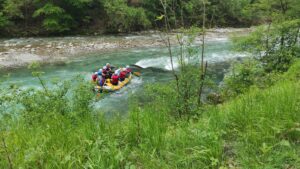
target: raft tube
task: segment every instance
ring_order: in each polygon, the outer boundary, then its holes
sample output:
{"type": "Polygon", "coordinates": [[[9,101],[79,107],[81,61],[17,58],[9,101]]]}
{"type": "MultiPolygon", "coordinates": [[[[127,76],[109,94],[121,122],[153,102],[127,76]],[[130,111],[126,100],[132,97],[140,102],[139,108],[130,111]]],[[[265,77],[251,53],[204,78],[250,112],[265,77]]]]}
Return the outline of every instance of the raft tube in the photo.
{"type": "Polygon", "coordinates": [[[111,92],[117,91],[119,90],[128,84],[132,79],[132,75],[128,75],[130,76],[127,78],[125,78],[125,80],[121,82],[120,80],[118,84],[119,85],[113,85],[110,80],[111,79],[107,79],[105,85],[102,87],[98,85],[95,88],[96,91],[111,92]]]}

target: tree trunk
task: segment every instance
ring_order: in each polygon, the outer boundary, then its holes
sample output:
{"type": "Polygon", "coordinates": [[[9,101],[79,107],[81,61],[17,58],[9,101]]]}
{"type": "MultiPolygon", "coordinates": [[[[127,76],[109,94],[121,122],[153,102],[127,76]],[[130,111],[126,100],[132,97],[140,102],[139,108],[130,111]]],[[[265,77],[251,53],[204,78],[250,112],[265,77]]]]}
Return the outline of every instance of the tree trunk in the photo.
{"type": "Polygon", "coordinates": [[[180,15],[181,19],[181,26],[184,27],[184,23],[183,12],[182,2],[183,1],[179,0],[180,2],[180,13],[181,17],[180,15]]]}
{"type": "MultiPolygon", "coordinates": [[[[168,33],[170,33],[170,28],[167,12],[167,4],[166,0],[160,0],[161,5],[163,6],[164,12],[165,32],[166,30],[167,36],[166,45],[168,49],[171,65],[172,72],[174,77],[175,77],[176,82],[177,94],[177,100],[179,100],[180,96],[179,79],[175,71],[173,61],[173,56],[171,47],[170,36],[169,38],[168,33]]],[[[181,118],[181,111],[179,111],[179,115],[181,118]]]]}
{"type": "Polygon", "coordinates": [[[203,3],[203,15],[202,32],[203,30],[202,37],[202,49],[201,58],[200,77],[201,85],[200,83],[198,94],[198,102],[199,106],[201,104],[201,100],[202,92],[204,84],[205,77],[207,66],[207,61],[205,65],[204,64],[204,60],[205,44],[205,31],[206,15],[206,5],[204,0],[202,1],[203,3]]]}
{"type": "Polygon", "coordinates": [[[264,56],[268,56],[269,52],[269,40],[270,36],[269,38],[270,34],[270,30],[272,22],[269,22],[267,30],[266,45],[265,43],[266,49],[266,55],[264,56]]]}
{"type": "Polygon", "coordinates": [[[198,101],[198,105],[201,105],[201,98],[203,91],[203,89],[205,81],[204,81],[206,77],[207,72],[206,71],[208,66],[208,62],[206,62],[204,70],[205,72],[204,71],[202,75],[201,76],[201,82],[199,90],[198,101]]]}
{"type": "Polygon", "coordinates": [[[300,30],[300,27],[299,27],[296,34],[294,42],[293,46],[294,45],[298,42],[298,38],[300,30]]]}

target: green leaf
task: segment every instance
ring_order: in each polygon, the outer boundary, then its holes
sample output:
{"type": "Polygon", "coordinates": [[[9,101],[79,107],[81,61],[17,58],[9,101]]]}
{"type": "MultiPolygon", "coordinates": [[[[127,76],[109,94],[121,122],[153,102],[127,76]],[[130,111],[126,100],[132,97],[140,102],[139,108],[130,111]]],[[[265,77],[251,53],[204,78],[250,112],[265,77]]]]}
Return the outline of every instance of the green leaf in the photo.
{"type": "Polygon", "coordinates": [[[160,15],[162,16],[157,16],[156,19],[156,21],[158,21],[162,20],[165,16],[166,15],[160,15]]]}
{"type": "Polygon", "coordinates": [[[283,140],[279,143],[281,146],[290,147],[291,147],[290,142],[287,140],[283,140]]]}

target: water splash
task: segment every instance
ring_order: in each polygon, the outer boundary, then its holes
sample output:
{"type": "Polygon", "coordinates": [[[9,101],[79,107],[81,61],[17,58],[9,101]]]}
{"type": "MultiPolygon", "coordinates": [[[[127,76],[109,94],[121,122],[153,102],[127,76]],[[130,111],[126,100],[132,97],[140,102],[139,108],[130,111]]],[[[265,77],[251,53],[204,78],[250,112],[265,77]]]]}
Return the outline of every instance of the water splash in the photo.
{"type": "MultiPolygon", "coordinates": [[[[161,58],[144,59],[141,60],[136,63],[135,65],[137,65],[143,68],[147,68],[152,67],[159,68],[167,70],[172,70],[171,62],[169,57],[159,57],[161,58]]],[[[173,65],[175,69],[178,68],[179,65],[177,61],[175,61],[173,65]]]]}
{"type": "Polygon", "coordinates": [[[143,83],[143,80],[144,79],[135,77],[131,81],[127,86],[116,92],[110,94],[105,97],[105,99],[101,99],[100,101],[96,102],[92,105],[95,110],[99,110],[102,112],[108,113],[125,112],[128,110],[128,98],[130,95],[135,93],[143,83]]]}
{"type": "MultiPolygon", "coordinates": [[[[164,69],[167,70],[172,70],[171,62],[169,57],[165,56],[163,57],[147,59],[143,59],[137,62],[135,65],[137,65],[143,68],[151,68],[151,67],[164,69]]],[[[208,54],[205,58],[209,63],[223,62],[224,61],[233,59],[240,58],[248,57],[250,55],[246,53],[241,53],[224,51],[222,52],[217,52],[208,54]]],[[[174,57],[173,62],[174,69],[176,69],[179,67],[179,63],[177,58],[175,58],[174,57]]],[[[191,57],[189,62],[192,63],[197,63],[200,58],[198,57],[191,57]]]]}

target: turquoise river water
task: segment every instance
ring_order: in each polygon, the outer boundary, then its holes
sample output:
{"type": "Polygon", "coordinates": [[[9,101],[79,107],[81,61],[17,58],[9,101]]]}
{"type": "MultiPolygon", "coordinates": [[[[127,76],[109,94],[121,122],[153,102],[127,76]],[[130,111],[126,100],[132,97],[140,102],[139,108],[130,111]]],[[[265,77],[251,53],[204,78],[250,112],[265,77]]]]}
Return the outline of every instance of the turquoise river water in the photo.
{"type": "MultiPolygon", "coordinates": [[[[140,90],[144,84],[148,84],[168,81],[172,79],[171,72],[170,73],[171,68],[167,49],[164,47],[155,47],[151,48],[141,48],[116,50],[109,52],[102,52],[81,56],[70,60],[64,64],[57,64],[46,65],[41,68],[44,73],[43,78],[50,86],[50,81],[53,79],[60,79],[64,80],[72,78],[78,74],[86,76],[86,81],[89,81],[92,73],[93,72],[101,67],[108,62],[115,66],[122,66],[134,64],[143,67],[141,78],[135,77],[130,84],[118,92],[112,93],[94,104],[94,107],[101,110],[106,113],[119,112],[126,112],[128,109],[128,96],[140,90]]],[[[222,65],[232,59],[244,57],[246,54],[235,52],[231,50],[232,46],[230,40],[217,40],[215,41],[210,41],[206,46],[206,51],[205,55],[206,59],[210,64],[215,65],[215,67],[211,67],[219,76],[220,81],[226,70],[222,65]]],[[[26,68],[19,68],[21,69],[9,70],[0,72],[0,80],[2,87],[13,84],[23,88],[33,87],[42,88],[36,78],[32,77],[30,70],[26,68]],[[5,77],[7,74],[11,74],[9,78],[5,77]]],[[[175,69],[178,65],[175,60],[175,69]]]]}

